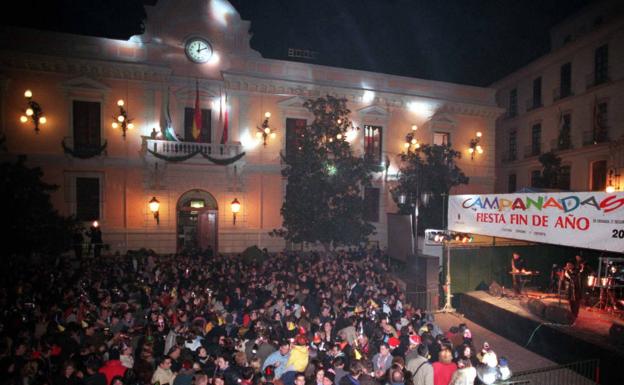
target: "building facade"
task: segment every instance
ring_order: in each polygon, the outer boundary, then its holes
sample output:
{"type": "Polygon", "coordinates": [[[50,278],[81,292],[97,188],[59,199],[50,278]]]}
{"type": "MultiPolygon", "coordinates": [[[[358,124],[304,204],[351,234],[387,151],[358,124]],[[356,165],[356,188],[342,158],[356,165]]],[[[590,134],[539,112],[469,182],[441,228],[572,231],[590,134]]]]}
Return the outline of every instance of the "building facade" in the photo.
{"type": "Polygon", "coordinates": [[[552,151],[562,159],[562,173],[554,188],[576,191],[624,190],[624,179],[619,177],[624,171],[624,30],[623,3],[616,1],[605,1],[585,9],[551,29],[551,52],[492,85],[497,91],[497,103],[507,111],[498,119],[496,131],[497,192],[512,192],[528,187],[537,187],[542,166],[538,159],[544,153],[552,151]]]}
{"type": "Polygon", "coordinates": [[[303,106],[304,101],[329,94],[347,98],[355,129],[346,136],[356,153],[373,152],[385,171],[375,174],[373,188],[366,190],[370,218],[377,230],[370,240],[385,248],[387,241],[386,213],[397,210],[388,191],[397,177],[399,157],[409,132],[421,143],[449,142],[464,155],[458,164],[470,178],[470,184],[456,189],[455,193],[490,193],[494,191],[494,122],[503,110],[496,105],[494,89],[476,87],[286,61],[264,59],[249,46],[249,25],[226,0],[188,1],[159,0],[155,6],[147,6],[145,33],[125,41],[14,28],[0,29],[0,119],[7,150],[1,157],[13,160],[17,154],[27,154],[29,165],[42,167],[45,181],[61,187],[52,195],[54,205],[64,215],[74,215],[87,224],[98,219],[105,242],[114,251],[147,247],[159,252],[173,252],[187,246],[212,247],[222,252],[238,252],[253,244],[273,250],[288,248],[283,239],[270,237],[268,233],[282,224],[281,212],[286,181],[281,175],[280,151],[287,151],[298,128],[310,122],[311,115],[303,106]],[[35,126],[38,111],[19,119],[36,102],[46,120],[35,126]],[[479,132],[482,153],[469,146],[479,132]],[[257,134],[269,126],[266,144],[257,134]],[[157,200],[159,204],[157,217],[149,208],[157,200]],[[240,204],[240,212],[233,214],[234,200],[240,204]],[[32,92],[30,99],[24,96],[26,89],[32,92]]]}

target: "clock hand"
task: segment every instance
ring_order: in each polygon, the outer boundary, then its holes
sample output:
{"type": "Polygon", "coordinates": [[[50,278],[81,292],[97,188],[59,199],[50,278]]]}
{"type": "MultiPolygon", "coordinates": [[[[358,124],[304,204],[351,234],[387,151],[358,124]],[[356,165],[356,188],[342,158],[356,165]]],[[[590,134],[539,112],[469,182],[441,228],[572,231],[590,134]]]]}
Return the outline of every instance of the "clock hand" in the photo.
{"type": "Polygon", "coordinates": [[[202,48],[198,48],[197,52],[198,51],[199,52],[203,50],[206,50],[208,48],[206,47],[202,48]]]}

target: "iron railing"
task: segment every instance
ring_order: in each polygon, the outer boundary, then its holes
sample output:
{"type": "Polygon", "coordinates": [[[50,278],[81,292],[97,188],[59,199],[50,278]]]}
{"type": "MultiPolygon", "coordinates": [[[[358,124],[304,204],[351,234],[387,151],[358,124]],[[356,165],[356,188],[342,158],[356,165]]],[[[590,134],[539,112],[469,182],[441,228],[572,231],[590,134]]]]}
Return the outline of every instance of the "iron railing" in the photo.
{"type": "Polygon", "coordinates": [[[514,373],[511,380],[516,381],[528,381],[532,385],[594,385],[599,383],[600,377],[600,368],[598,359],[591,359],[567,364],[535,369],[514,373]]]}

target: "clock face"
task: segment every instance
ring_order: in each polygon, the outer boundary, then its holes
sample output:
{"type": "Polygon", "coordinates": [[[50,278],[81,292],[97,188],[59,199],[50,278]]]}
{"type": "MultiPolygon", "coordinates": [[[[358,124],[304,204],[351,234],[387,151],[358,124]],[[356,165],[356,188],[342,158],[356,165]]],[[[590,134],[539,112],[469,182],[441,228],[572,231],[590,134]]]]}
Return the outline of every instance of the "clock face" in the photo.
{"type": "Polygon", "coordinates": [[[192,38],[187,41],[185,47],[185,51],[188,58],[192,61],[196,63],[206,63],[211,57],[213,52],[211,47],[209,43],[205,39],[197,38],[192,38]]]}

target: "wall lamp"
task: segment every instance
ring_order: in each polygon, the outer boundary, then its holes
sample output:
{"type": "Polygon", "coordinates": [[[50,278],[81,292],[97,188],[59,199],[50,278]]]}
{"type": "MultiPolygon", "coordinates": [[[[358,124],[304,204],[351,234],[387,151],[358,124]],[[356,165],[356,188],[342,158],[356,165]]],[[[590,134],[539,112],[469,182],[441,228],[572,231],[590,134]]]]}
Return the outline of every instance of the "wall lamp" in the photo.
{"type": "Polygon", "coordinates": [[[157,223],[158,225],[159,223],[159,209],[160,203],[156,197],[154,196],[148,203],[150,211],[151,211],[157,223]]]}
{"type": "Polygon", "coordinates": [[[240,211],[241,205],[237,198],[233,198],[235,199],[231,202],[231,209],[233,216],[233,225],[236,225],[236,219],[237,215],[240,211]]]}
{"type": "Polygon", "coordinates": [[[128,112],[124,107],[125,103],[123,99],[117,100],[117,105],[119,108],[119,113],[116,117],[113,116],[112,128],[115,129],[121,127],[122,131],[122,135],[125,140],[126,137],[126,130],[134,128],[134,124],[131,122],[135,119],[128,118],[128,112]]]}
{"type": "Polygon", "coordinates": [[[38,103],[32,99],[33,95],[31,90],[25,90],[24,95],[27,101],[27,107],[24,113],[26,113],[19,118],[22,123],[27,123],[30,119],[34,124],[34,131],[38,134],[40,130],[39,127],[40,123],[42,125],[46,123],[47,121],[46,117],[43,115],[43,111],[39,103],[38,103]]]}
{"type": "Polygon", "coordinates": [[[481,154],[483,153],[483,149],[481,145],[479,143],[482,136],[482,135],[481,131],[477,132],[475,138],[471,139],[470,143],[469,152],[471,155],[471,160],[474,160],[475,154],[476,153],[481,154]]]}
{"type": "Polygon", "coordinates": [[[418,126],[416,125],[412,125],[411,130],[405,137],[405,141],[403,145],[406,151],[409,152],[413,149],[416,150],[420,148],[420,144],[415,136],[418,126]]]}
{"type": "Polygon", "coordinates": [[[270,127],[269,122],[269,118],[271,117],[271,113],[267,111],[264,116],[265,116],[264,120],[261,126],[257,127],[258,131],[255,136],[259,139],[262,138],[263,142],[263,146],[267,147],[266,146],[267,142],[267,137],[270,137],[272,139],[276,137],[276,132],[270,127]]]}
{"type": "Polygon", "coordinates": [[[613,193],[619,190],[620,188],[620,177],[621,175],[613,168],[609,169],[607,184],[605,191],[607,193],[613,193]]]}

